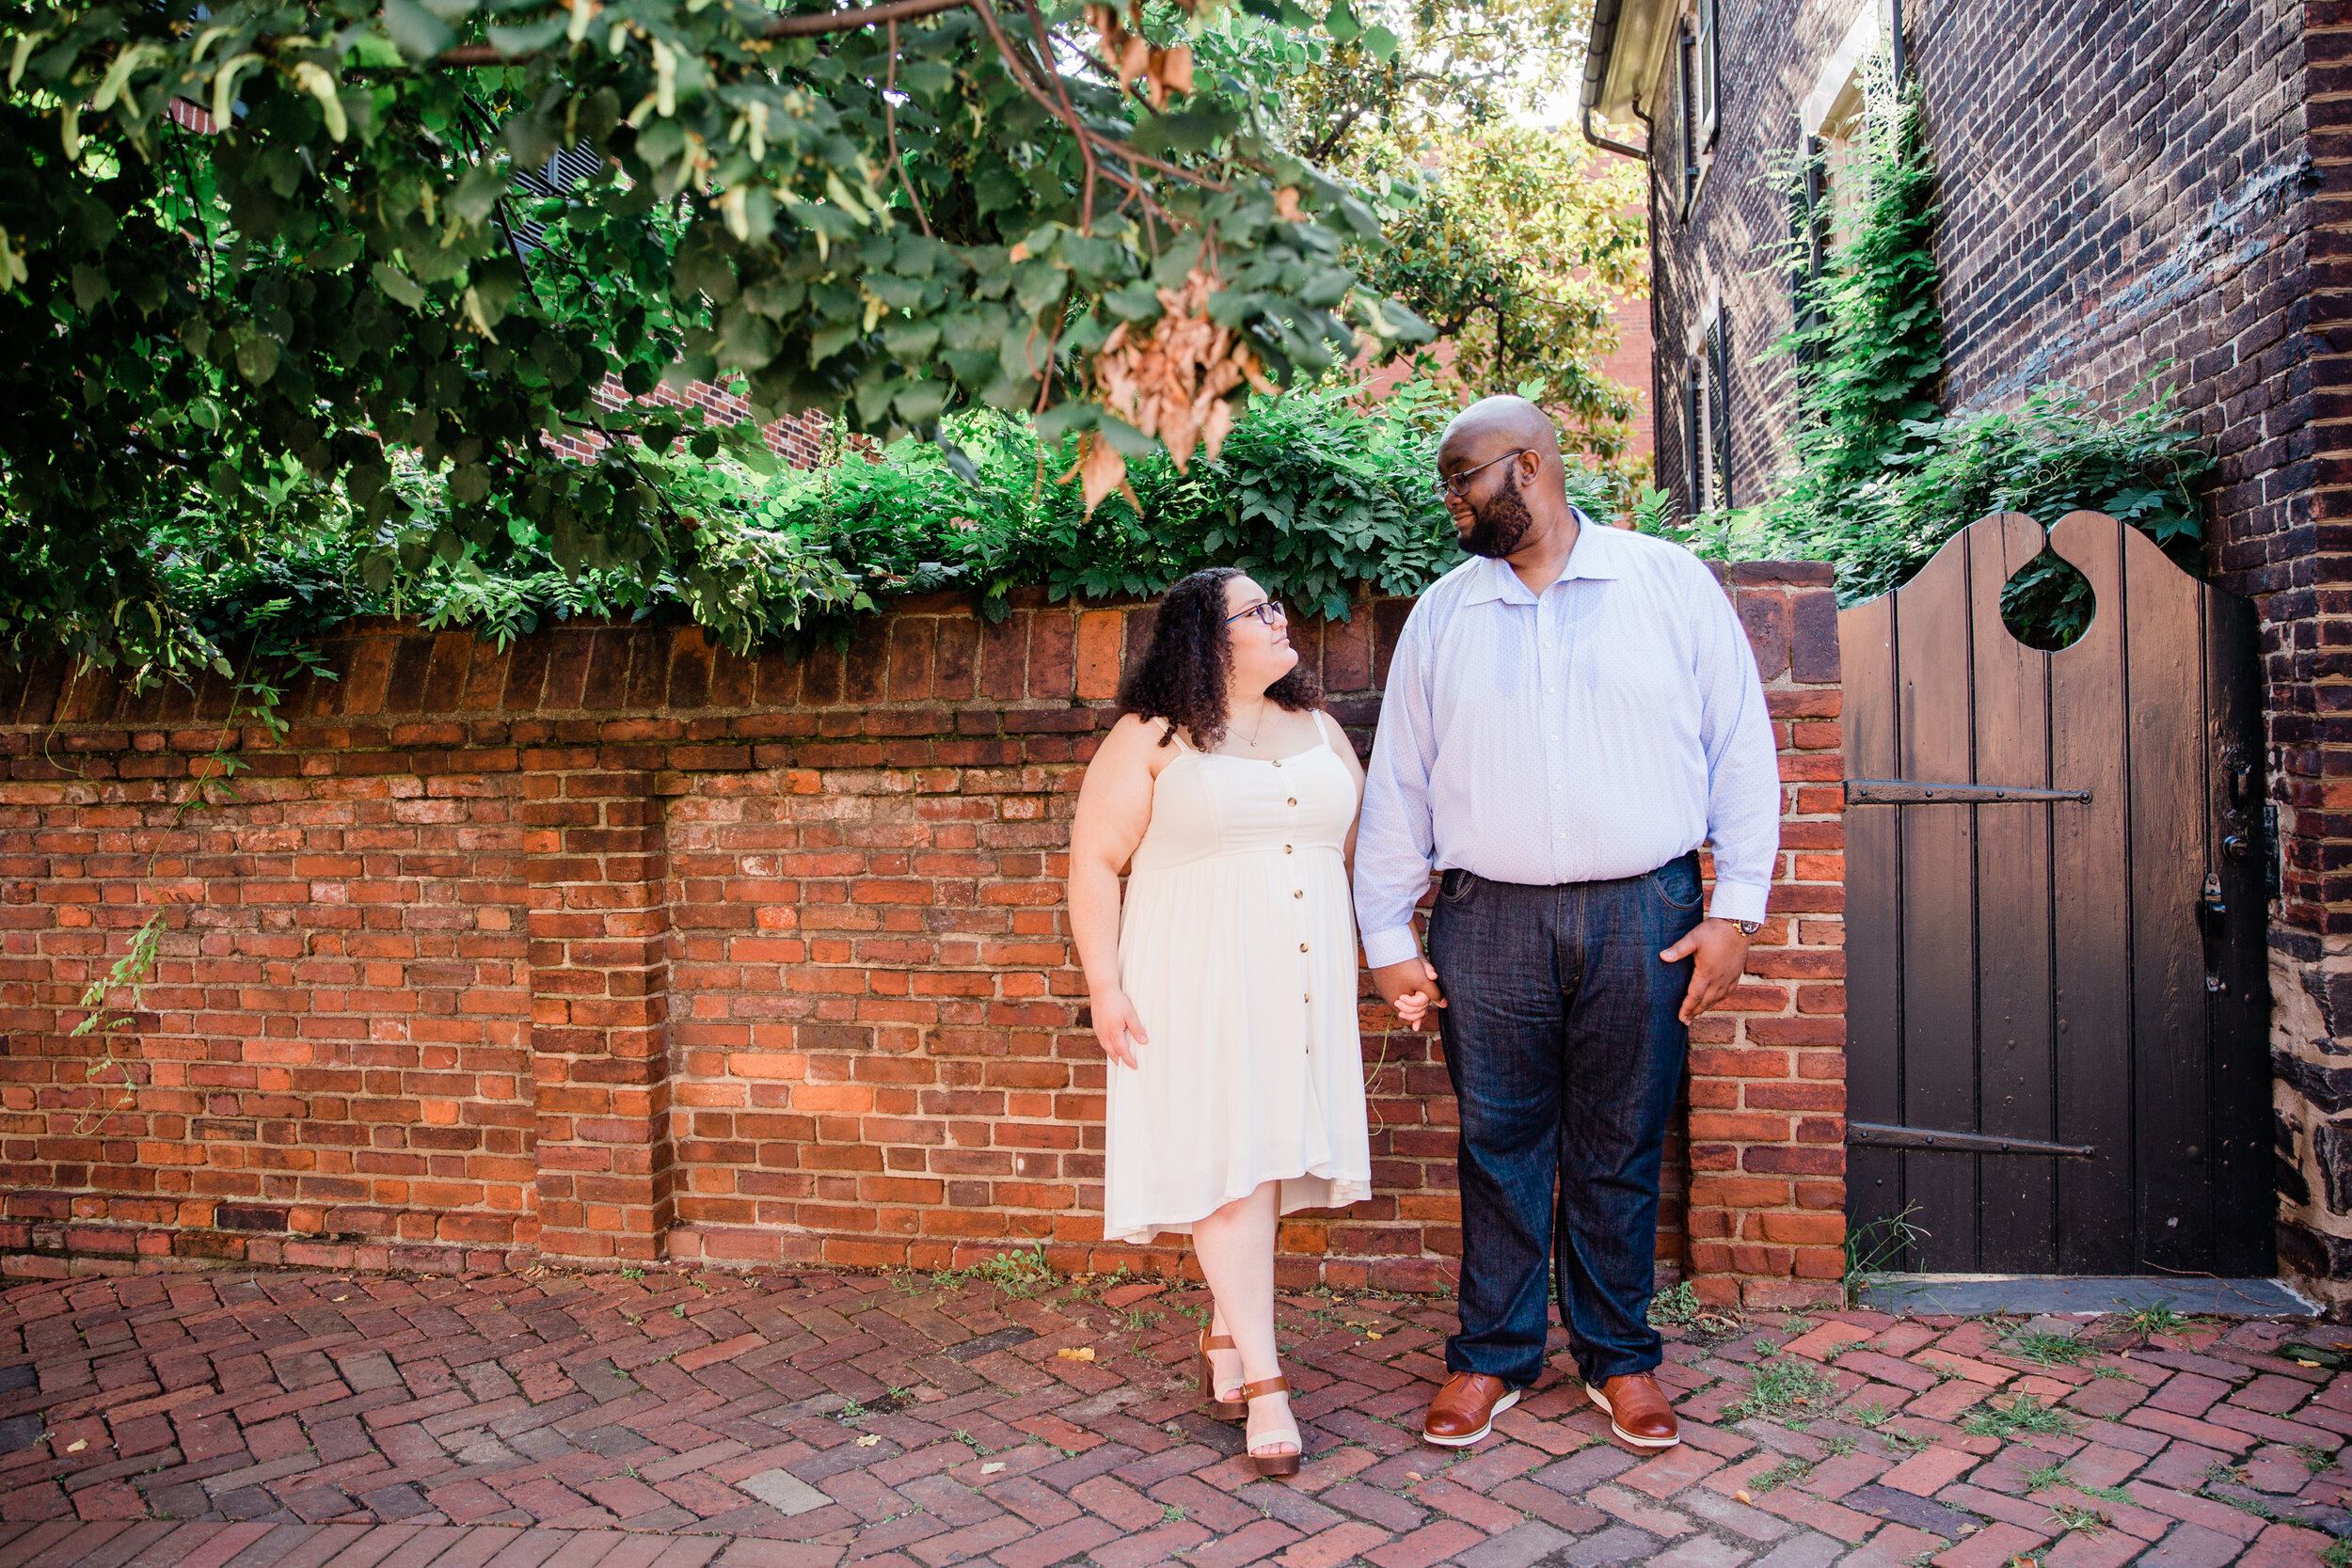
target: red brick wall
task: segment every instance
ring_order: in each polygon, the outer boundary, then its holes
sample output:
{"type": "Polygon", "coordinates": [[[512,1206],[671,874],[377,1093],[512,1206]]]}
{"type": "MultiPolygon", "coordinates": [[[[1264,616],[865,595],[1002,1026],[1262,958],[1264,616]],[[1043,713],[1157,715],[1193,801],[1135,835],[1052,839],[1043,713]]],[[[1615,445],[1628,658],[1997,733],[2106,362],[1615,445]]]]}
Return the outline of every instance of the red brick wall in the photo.
{"type": "MultiPolygon", "coordinates": [[[[0,1242],[19,1274],[172,1258],[454,1268],[531,1257],[941,1266],[1040,1239],[1068,1266],[1172,1265],[1179,1255],[1100,1245],[1103,1060],[1086,1030],[1061,911],[1062,847],[1081,767],[1105,724],[1120,657],[1148,630],[1148,610],[1021,605],[995,627],[943,596],[866,623],[847,652],[735,658],[693,630],[564,625],[501,651],[464,635],[363,621],[328,649],[341,680],[298,686],[283,747],[246,732],[238,800],[176,813],[224,693],[125,695],[103,676],[63,687],[50,671],[0,683],[0,1178],[9,1187],[0,1242]],[[133,1103],[90,1085],[79,996],[161,900],[170,929],[132,1043],[133,1103]]],[[[1734,1012],[1702,1022],[1693,1066],[1692,1261],[1717,1294],[1826,1278],[1840,1205],[1836,651],[1824,568],[1740,568],[1735,586],[1782,724],[1792,816],[1772,921],[1734,1012]]],[[[1457,1251],[1451,1101],[1434,1043],[1364,1006],[1377,1196],[1343,1214],[1294,1216],[1283,1228],[1293,1281],[1438,1287],[1457,1251]]],[[[1295,630],[1360,743],[1368,743],[1387,654],[1408,605],[1368,603],[1352,622],[1295,630]]],[[[1684,1256],[1679,1145],[1661,1252],[1684,1256]]]]}

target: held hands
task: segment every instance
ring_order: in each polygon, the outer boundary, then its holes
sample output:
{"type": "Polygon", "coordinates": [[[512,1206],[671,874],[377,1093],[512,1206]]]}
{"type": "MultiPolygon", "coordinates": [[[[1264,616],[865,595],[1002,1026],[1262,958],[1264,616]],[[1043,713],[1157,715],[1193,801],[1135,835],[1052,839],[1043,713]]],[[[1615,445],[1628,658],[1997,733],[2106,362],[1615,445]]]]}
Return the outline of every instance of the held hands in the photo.
{"type": "Polygon", "coordinates": [[[1090,998],[1090,1013],[1098,1042],[1110,1061],[1134,1070],[1140,1068],[1135,1048],[1148,1046],[1148,1037],[1136,1011],[1123,990],[1115,990],[1090,998]]]}
{"type": "Polygon", "coordinates": [[[1419,957],[1373,970],[1374,982],[1382,999],[1393,1008],[1407,1028],[1422,1029],[1431,1009],[1447,1006],[1435,969],[1419,957]]]}
{"type": "Polygon", "coordinates": [[[1743,972],[1750,938],[1732,921],[1708,917],[1659,957],[1670,964],[1696,955],[1692,978],[1677,1015],[1686,1025],[1722,1002],[1734,989],[1743,972]]]}

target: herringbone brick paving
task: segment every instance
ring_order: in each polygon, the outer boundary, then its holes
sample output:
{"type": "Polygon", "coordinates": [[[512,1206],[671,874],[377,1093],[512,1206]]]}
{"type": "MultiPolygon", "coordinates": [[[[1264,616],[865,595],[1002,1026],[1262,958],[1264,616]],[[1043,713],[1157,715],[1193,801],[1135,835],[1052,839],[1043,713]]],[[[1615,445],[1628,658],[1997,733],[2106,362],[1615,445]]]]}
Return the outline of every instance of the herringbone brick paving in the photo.
{"type": "Polygon", "coordinates": [[[1654,1562],[1683,1568],[1970,1567],[2339,1563],[2352,1532],[2342,1444],[2352,1432],[2351,1332],[2291,1322],[2192,1323],[1913,1319],[1853,1311],[1674,1326],[1667,1367],[1687,1442],[1657,1456],[1618,1447],[1573,1378],[1556,1370],[1474,1449],[1437,1450],[1416,1437],[1452,1317],[1446,1299],[1331,1294],[1285,1297],[1280,1328],[1309,1461],[1295,1481],[1261,1481],[1239,1461],[1239,1430],[1200,1417],[1188,1377],[1198,1286],[1046,1278],[1007,1268],[996,1284],[909,1275],[347,1276],[298,1272],[196,1273],[37,1282],[0,1291],[0,1568],[933,1568],[983,1560],[998,1568],[1245,1567],[1518,1568],[1654,1562]]]}

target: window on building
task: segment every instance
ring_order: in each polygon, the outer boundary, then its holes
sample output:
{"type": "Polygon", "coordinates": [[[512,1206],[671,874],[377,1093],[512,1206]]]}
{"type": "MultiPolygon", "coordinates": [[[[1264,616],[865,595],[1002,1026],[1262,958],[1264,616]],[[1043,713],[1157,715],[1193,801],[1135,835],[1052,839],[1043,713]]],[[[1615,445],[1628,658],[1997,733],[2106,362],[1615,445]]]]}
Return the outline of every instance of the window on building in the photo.
{"type": "MultiPolygon", "coordinates": [[[[585,143],[557,150],[545,165],[536,169],[516,167],[512,180],[513,188],[532,199],[562,196],[601,171],[605,162],[603,155],[590,151],[585,143]]],[[[543,227],[526,217],[516,216],[513,219],[514,238],[526,248],[539,248],[546,243],[543,227]]]]}
{"type": "Polygon", "coordinates": [[[1697,0],[1694,8],[1677,25],[1672,79],[1674,102],[1664,122],[1673,127],[1673,143],[1678,155],[1678,211],[1687,215],[1702,183],[1721,125],[1721,85],[1718,0],[1697,0]]]}
{"type": "Polygon", "coordinates": [[[1878,6],[1864,6],[1836,50],[1822,62],[1811,91],[1800,105],[1798,129],[1809,156],[1807,204],[1820,225],[1821,245],[1832,251],[1851,232],[1866,184],[1855,166],[1863,154],[1862,131],[1873,82],[1885,76],[1878,6]]]}
{"type": "Polygon", "coordinates": [[[1697,0],[1692,43],[1694,78],[1697,90],[1697,143],[1702,152],[1712,148],[1716,141],[1721,120],[1719,0],[1697,0]]]}
{"type": "Polygon", "coordinates": [[[1687,27],[1677,34],[1675,50],[1674,102],[1671,119],[1676,154],[1676,203],[1678,215],[1687,215],[1697,186],[1700,168],[1692,76],[1693,52],[1687,27]]]}
{"type": "Polygon", "coordinates": [[[1730,422],[1728,417],[1729,363],[1725,327],[1720,310],[1708,318],[1696,351],[1689,356],[1684,378],[1683,441],[1690,509],[1695,512],[1725,509],[1733,505],[1730,422]]]}
{"type": "Polygon", "coordinates": [[[1729,366],[1725,325],[1720,314],[1710,324],[1706,338],[1709,469],[1714,490],[1714,506],[1727,509],[1733,505],[1730,422],[1728,417],[1729,366]]]}
{"type": "MultiPolygon", "coordinates": [[[[1789,277],[1792,315],[1799,331],[1808,331],[1820,325],[1820,304],[1812,290],[1824,272],[1828,227],[1825,204],[1827,191],[1823,144],[1819,137],[1806,136],[1800,177],[1791,194],[1789,277]]],[[[1809,361],[1811,349],[1800,345],[1799,358],[1809,361]]]]}

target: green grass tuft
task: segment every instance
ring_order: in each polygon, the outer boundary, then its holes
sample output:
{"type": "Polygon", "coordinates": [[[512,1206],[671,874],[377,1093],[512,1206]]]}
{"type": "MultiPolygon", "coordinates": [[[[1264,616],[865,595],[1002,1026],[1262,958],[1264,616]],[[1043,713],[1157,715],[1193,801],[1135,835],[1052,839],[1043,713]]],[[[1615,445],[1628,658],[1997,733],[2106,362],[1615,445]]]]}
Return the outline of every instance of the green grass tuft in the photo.
{"type": "Polygon", "coordinates": [[[1836,1395],[1835,1380],[1815,1364],[1800,1357],[1772,1356],[1758,1364],[1747,1395],[1724,1412],[1732,1420],[1758,1418],[1791,1425],[1830,1414],[1836,1395]]]}
{"type": "Polygon", "coordinates": [[[1791,1457],[1770,1468],[1750,1478],[1746,1488],[1752,1496],[1758,1496],[1803,1479],[1813,1467],[1812,1463],[1791,1457]]]}
{"type": "Polygon", "coordinates": [[[1679,1326],[1692,1323],[1700,1313],[1702,1305],[1691,1284],[1686,1280],[1654,1295],[1648,1310],[1648,1320],[1651,1323],[1679,1326]]]}
{"type": "Polygon", "coordinates": [[[2010,1338],[1998,1348],[2010,1355],[2041,1366],[2074,1366],[2097,1354],[2096,1347],[2074,1336],[2042,1331],[2023,1331],[2010,1338]]]}
{"type": "Polygon", "coordinates": [[[1964,1421],[1961,1430],[1970,1434],[2008,1438],[2026,1433],[2071,1433],[2074,1429],[2074,1418],[2063,1409],[2042,1402],[2031,1394],[2018,1394],[2006,1407],[1989,1403],[1977,1407],[1964,1421]]]}

